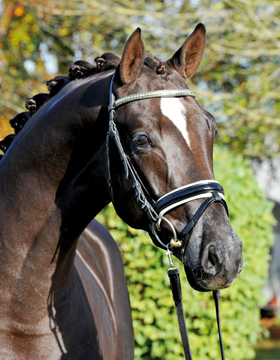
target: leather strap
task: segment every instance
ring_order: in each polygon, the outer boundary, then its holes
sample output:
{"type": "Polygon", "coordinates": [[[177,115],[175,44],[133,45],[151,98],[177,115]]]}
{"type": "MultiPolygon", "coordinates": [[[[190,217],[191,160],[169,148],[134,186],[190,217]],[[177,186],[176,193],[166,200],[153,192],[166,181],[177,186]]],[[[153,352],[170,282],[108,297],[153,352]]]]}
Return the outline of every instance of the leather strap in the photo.
{"type": "MultiPolygon", "coordinates": [[[[188,336],[183,307],[181,286],[179,272],[177,268],[173,269],[168,269],[168,274],[170,281],[170,285],[171,289],[176,310],[179,327],[180,332],[184,351],[186,360],[192,360],[190,345],[188,336]]],[[[222,360],[225,360],[225,356],[223,343],[221,330],[220,313],[219,301],[220,297],[220,290],[213,290],[213,296],[215,303],[217,323],[219,336],[219,340],[222,360]]]]}
{"type": "Polygon", "coordinates": [[[186,360],[192,360],[192,356],[191,353],[189,340],[187,332],[186,324],[185,319],[183,307],[181,287],[179,272],[177,268],[173,269],[168,269],[168,274],[170,281],[170,285],[176,309],[179,327],[186,360]]]}
{"type": "Polygon", "coordinates": [[[228,215],[228,209],[225,201],[219,194],[214,192],[211,197],[206,199],[200,206],[192,218],[186,226],[182,231],[179,236],[180,239],[183,239],[183,245],[185,249],[187,245],[187,244],[196,225],[198,221],[203,214],[210,205],[215,202],[219,202],[223,204],[226,210],[226,211],[228,215]]]}
{"type": "Polygon", "coordinates": [[[218,329],[220,346],[221,352],[221,354],[222,360],[225,360],[224,348],[223,344],[221,328],[220,315],[220,305],[219,307],[220,291],[218,290],[214,290],[213,292],[214,302],[215,300],[216,316],[218,329]]]}

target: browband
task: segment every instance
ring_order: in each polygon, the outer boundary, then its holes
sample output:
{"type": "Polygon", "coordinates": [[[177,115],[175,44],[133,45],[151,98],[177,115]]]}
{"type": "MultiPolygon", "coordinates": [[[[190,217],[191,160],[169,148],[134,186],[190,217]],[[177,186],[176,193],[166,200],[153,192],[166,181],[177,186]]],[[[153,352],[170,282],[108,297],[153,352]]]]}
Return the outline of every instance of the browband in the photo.
{"type": "Polygon", "coordinates": [[[108,107],[109,112],[114,109],[115,109],[120,106],[133,101],[145,99],[167,97],[181,97],[188,96],[195,97],[194,91],[190,89],[169,89],[165,90],[159,90],[142,93],[135,94],[121,98],[118,99],[110,103],[108,107]]]}

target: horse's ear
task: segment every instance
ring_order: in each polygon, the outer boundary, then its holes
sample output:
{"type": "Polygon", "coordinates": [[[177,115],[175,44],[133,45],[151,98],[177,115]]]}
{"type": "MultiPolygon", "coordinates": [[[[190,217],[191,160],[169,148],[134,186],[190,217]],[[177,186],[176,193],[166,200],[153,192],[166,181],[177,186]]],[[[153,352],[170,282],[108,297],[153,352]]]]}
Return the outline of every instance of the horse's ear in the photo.
{"type": "Polygon", "coordinates": [[[141,39],[141,29],[137,28],[132,34],[126,42],[121,61],[116,71],[117,79],[118,77],[122,85],[127,85],[131,83],[131,82],[135,80],[138,73],[144,62],[145,56],[145,52],[144,45],[141,39]]]}
{"type": "Polygon", "coordinates": [[[206,30],[204,24],[198,24],[193,32],[186,40],[182,46],[173,56],[170,60],[169,60],[176,69],[181,75],[182,77],[186,79],[190,77],[195,73],[199,66],[202,58],[205,46],[206,40],[206,30]]]}

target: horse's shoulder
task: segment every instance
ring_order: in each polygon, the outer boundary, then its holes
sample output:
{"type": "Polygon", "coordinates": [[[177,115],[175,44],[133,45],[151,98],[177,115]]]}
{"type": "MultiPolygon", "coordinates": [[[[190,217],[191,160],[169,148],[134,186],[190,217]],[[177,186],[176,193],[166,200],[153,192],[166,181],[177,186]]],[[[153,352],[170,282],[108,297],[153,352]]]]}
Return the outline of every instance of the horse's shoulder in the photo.
{"type": "Polygon", "coordinates": [[[96,281],[100,281],[105,290],[113,297],[112,290],[112,283],[118,282],[121,285],[126,287],[123,263],[119,249],[116,243],[106,228],[94,219],[88,226],[79,238],[76,254],[75,264],[80,275],[84,274],[96,281]]]}

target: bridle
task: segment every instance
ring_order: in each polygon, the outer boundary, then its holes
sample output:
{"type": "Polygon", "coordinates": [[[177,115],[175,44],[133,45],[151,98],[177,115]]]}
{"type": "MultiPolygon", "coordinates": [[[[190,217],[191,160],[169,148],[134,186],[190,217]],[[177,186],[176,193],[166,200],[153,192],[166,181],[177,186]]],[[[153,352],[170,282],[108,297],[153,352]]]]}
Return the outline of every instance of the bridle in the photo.
{"type": "MultiPolygon", "coordinates": [[[[109,128],[106,141],[107,157],[107,176],[108,186],[112,201],[114,205],[114,194],[110,166],[110,140],[114,140],[117,149],[124,167],[126,181],[130,177],[133,183],[133,188],[137,202],[148,217],[150,226],[150,235],[153,241],[157,246],[167,250],[166,254],[169,259],[168,274],[170,278],[172,292],[176,308],[186,359],[190,360],[192,359],[185,322],[182,301],[181,288],[178,267],[172,261],[172,247],[180,247],[185,252],[187,244],[198,221],[203,214],[210,205],[215,202],[222,203],[228,213],[227,205],[224,199],[224,192],[222,186],[217,182],[213,180],[204,180],[185,185],[166,194],[156,201],[152,198],[142,182],[128,155],[124,151],[118,130],[114,119],[114,115],[117,108],[131,102],[146,99],[168,97],[184,97],[188,96],[195,97],[194,91],[187,89],[181,89],[161,90],[135,94],[115,100],[113,85],[114,74],[111,80],[109,96],[109,128]],[[173,225],[164,215],[174,209],[182,205],[198,199],[205,199],[181,233],[177,235],[176,231],[173,225]],[[162,221],[166,222],[170,228],[174,238],[167,245],[162,241],[157,233],[160,231],[160,225],[162,221]]],[[[217,319],[220,338],[220,342],[222,358],[224,360],[224,352],[220,328],[219,303],[219,291],[213,291],[216,307],[217,319]]]]}
{"type": "Polygon", "coordinates": [[[113,92],[113,76],[110,84],[109,107],[109,128],[107,136],[107,165],[108,173],[107,177],[109,190],[114,204],[114,198],[109,158],[110,148],[110,139],[114,139],[115,144],[117,148],[124,167],[126,180],[131,176],[136,199],[143,210],[146,213],[150,223],[150,235],[157,246],[166,249],[171,246],[176,247],[182,247],[185,249],[189,239],[199,219],[209,206],[214,202],[219,202],[223,204],[228,214],[227,206],[224,197],[224,192],[222,187],[217,181],[211,180],[204,180],[185,185],[166,194],[156,201],[152,198],[139,177],[129,157],[124,151],[116,124],[114,121],[114,115],[117,108],[130,102],[146,99],[168,97],[184,97],[188,96],[195,97],[194,91],[187,89],[182,89],[160,90],[136,94],[115,100],[113,92]],[[164,215],[175,208],[192,201],[204,198],[206,198],[193,217],[187,225],[178,236],[172,224],[164,215]],[[160,231],[160,221],[164,221],[170,226],[173,236],[170,244],[165,244],[160,238],[157,231],[160,231]]]}

